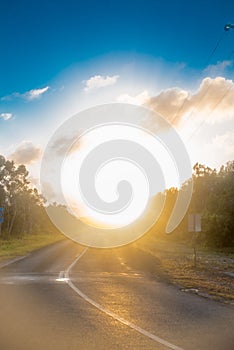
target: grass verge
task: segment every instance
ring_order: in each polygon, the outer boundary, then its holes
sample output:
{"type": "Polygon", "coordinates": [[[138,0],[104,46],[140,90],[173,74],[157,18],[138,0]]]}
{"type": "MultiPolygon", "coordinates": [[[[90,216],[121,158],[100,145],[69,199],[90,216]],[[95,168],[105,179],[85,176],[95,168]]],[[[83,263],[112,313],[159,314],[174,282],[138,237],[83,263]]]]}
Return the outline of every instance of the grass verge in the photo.
{"type": "Polygon", "coordinates": [[[30,235],[24,235],[22,238],[18,239],[14,239],[16,238],[9,240],[10,241],[0,239],[0,261],[4,260],[8,258],[12,258],[16,256],[21,256],[25,255],[34,250],[50,244],[60,240],[64,237],[60,234],[32,234],[30,235]]]}

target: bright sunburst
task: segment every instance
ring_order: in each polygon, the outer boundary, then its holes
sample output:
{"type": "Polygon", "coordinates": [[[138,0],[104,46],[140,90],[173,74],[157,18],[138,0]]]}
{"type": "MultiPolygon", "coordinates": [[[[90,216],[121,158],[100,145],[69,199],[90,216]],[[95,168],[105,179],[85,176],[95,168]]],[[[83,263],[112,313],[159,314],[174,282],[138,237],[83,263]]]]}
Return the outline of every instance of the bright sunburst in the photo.
{"type": "Polygon", "coordinates": [[[148,179],[143,169],[129,159],[111,159],[98,168],[95,175],[95,188],[98,195],[105,202],[110,203],[118,199],[117,187],[120,181],[124,180],[131,184],[133,196],[126,207],[121,212],[109,214],[98,212],[88,205],[82,195],[79,184],[79,172],[83,162],[89,153],[102,143],[112,140],[124,139],[135,142],[143,147],[152,154],[159,164],[164,175],[165,182],[165,186],[159,184],[159,190],[161,191],[172,186],[178,186],[178,176],[176,167],[167,150],[157,139],[142,129],[136,128],[129,125],[105,125],[87,133],[72,146],[66,158],[63,163],[61,174],[62,189],[69,208],[75,216],[82,217],[92,225],[98,227],[122,227],[135,221],[144,211],[150,198],[148,179]]]}

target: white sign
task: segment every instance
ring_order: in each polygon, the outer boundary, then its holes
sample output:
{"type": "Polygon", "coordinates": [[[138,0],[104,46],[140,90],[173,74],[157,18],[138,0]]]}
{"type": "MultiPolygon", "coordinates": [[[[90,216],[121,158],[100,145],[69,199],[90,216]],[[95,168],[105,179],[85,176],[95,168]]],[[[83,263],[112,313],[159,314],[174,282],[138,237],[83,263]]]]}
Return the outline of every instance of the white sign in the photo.
{"type": "Polygon", "coordinates": [[[189,214],[188,221],[188,231],[191,232],[201,232],[201,215],[199,214],[189,214]]]}

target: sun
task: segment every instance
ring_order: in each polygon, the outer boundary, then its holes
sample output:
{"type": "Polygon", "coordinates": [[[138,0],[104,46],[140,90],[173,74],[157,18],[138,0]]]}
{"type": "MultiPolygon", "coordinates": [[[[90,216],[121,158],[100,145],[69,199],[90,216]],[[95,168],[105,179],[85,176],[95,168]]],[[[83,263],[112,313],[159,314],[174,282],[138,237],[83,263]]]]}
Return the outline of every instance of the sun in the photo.
{"type": "Polygon", "coordinates": [[[93,226],[100,228],[119,228],[131,224],[143,214],[151,197],[157,193],[150,193],[149,186],[148,177],[144,169],[136,162],[124,157],[112,157],[98,166],[95,171],[90,164],[90,170],[92,174],[87,174],[87,181],[92,176],[94,184],[95,190],[90,199],[97,198],[106,204],[107,210],[99,210],[95,204],[88,202],[84,196],[80,185],[79,176],[84,162],[92,151],[93,153],[101,144],[110,148],[111,141],[115,140],[133,142],[142,147],[154,157],[162,169],[163,176],[165,181],[158,184],[158,191],[164,191],[165,188],[178,185],[178,176],[176,167],[167,150],[157,138],[147,132],[142,128],[129,125],[103,125],[89,131],[73,144],[64,160],[61,173],[61,183],[64,197],[72,214],[93,226]],[[129,197],[121,210],[109,211],[107,207],[120,200],[124,195],[129,197]],[[126,184],[126,189],[119,193],[120,184],[126,184]]]}

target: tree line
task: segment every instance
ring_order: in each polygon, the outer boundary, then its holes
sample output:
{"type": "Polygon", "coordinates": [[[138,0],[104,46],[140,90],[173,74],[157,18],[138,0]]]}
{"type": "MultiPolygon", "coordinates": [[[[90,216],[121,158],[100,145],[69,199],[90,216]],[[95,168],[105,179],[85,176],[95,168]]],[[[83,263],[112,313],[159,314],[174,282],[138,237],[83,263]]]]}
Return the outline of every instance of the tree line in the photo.
{"type": "MultiPolygon", "coordinates": [[[[193,168],[193,193],[191,202],[188,209],[188,212],[174,232],[170,235],[170,239],[177,240],[188,240],[188,213],[200,213],[202,217],[202,231],[199,235],[199,239],[203,245],[211,247],[234,247],[234,161],[230,161],[218,171],[202,164],[196,163],[193,168]]],[[[29,174],[24,165],[17,165],[12,161],[6,159],[0,155],[0,207],[4,208],[4,221],[1,226],[1,234],[2,238],[9,239],[16,237],[20,237],[25,234],[30,234],[40,232],[47,233],[57,232],[57,230],[48,218],[45,208],[46,203],[44,199],[35,187],[33,187],[28,178],[29,174]]],[[[165,236],[165,228],[174,205],[178,194],[181,189],[171,188],[165,191],[166,200],[164,208],[158,221],[150,231],[150,234],[165,236]]],[[[59,207],[54,204],[54,210],[59,207]]]]}
{"type": "MultiPolygon", "coordinates": [[[[169,235],[170,239],[180,241],[188,241],[191,237],[191,233],[188,235],[188,214],[197,213],[201,214],[202,222],[202,232],[198,234],[199,241],[204,246],[215,248],[234,247],[234,161],[230,161],[218,171],[202,164],[196,163],[193,168],[193,191],[192,198],[187,213],[179,225],[173,233],[169,235]]],[[[176,188],[171,188],[165,191],[166,199],[164,208],[159,220],[151,231],[160,236],[164,235],[166,225],[175,203],[179,190],[176,188]]]]}

